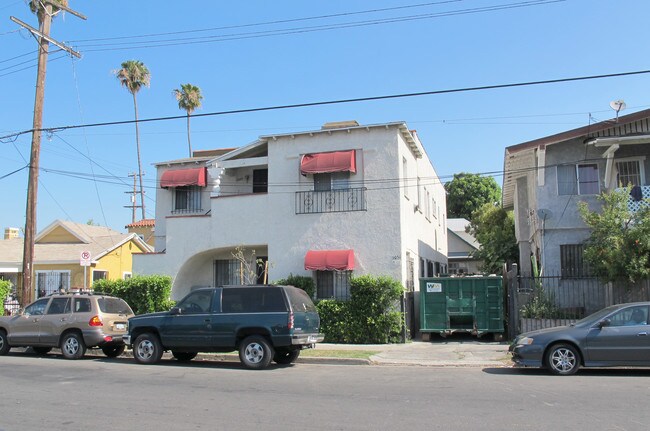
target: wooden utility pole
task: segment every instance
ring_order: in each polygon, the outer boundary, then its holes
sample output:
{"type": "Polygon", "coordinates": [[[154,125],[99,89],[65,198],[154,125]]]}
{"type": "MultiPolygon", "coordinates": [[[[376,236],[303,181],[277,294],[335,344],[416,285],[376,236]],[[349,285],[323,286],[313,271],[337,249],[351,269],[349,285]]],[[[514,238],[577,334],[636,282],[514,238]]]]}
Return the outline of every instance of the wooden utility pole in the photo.
{"type": "Polygon", "coordinates": [[[54,5],[57,9],[65,10],[85,20],[87,18],[52,0],[42,0],[43,8],[38,10],[39,30],[33,28],[14,17],[10,17],[10,19],[30,31],[37,39],[39,45],[38,54],[38,65],[33,120],[33,125],[28,182],[24,244],[23,257],[22,288],[19,292],[19,302],[23,307],[33,300],[32,280],[34,253],[34,242],[36,227],[36,212],[38,185],[40,150],[46,72],[49,44],[52,43],[73,55],[80,57],[79,53],[54,40],[49,37],[54,5]]]}

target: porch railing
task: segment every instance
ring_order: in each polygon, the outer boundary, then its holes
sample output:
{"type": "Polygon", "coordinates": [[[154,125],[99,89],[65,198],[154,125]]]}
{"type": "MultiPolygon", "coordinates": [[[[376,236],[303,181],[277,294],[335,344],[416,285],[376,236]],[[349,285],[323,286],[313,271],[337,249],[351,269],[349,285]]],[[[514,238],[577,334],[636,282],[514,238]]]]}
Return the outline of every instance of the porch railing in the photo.
{"type": "MultiPolygon", "coordinates": [[[[645,186],[640,186],[642,191],[642,199],[637,201],[632,198],[632,195],[628,199],[628,206],[629,210],[634,212],[638,211],[641,207],[645,207],[650,206],[650,185],[643,185],[645,186]]],[[[616,190],[621,190],[620,188],[616,190]]]]}
{"type": "Polygon", "coordinates": [[[334,212],[366,211],[366,207],[365,194],[366,188],[351,188],[347,189],[320,191],[304,191],[296,192],[295,199],[295,210],[296,214],[329,213],[334,212]]]}

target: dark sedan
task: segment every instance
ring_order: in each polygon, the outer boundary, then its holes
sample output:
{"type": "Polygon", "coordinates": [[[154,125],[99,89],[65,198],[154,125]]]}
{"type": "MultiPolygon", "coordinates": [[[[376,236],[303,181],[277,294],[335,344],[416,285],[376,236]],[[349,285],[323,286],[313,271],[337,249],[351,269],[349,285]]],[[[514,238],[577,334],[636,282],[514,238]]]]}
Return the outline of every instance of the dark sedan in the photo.
{"type": "Polygon", "coordinates": [[[650,326],[648,321],[650,309],[650,302],[641,302],[615,305],[601,310],[569,326],[550,328],[524,333],[517,336],[510,347],[513,363],[523,367],[545,367],[555,375],[570,375],[578,371],[579,367],[606,367],[621,366],[644,367],[650,366],[650,326]]]}

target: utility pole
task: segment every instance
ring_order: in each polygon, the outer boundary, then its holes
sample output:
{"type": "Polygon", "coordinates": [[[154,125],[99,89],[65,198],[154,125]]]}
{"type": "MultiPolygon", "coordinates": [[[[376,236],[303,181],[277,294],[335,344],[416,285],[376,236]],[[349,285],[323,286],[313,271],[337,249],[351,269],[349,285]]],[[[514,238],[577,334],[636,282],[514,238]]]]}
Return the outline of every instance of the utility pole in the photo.
{"type": "Polygon", "coordinates": [[[137,205],[137,188],[136,178],[138,178],[138,173],[129,173],[128,176],[133,178],[133,190],[124,193],[131,194],[131,205],[125,206],[123,207],[132,209],[132,223],[136,223],[136,208],[142,207],[139,205],[137,205]]]}
{"type": "Polygon", "coordinates": [[[54,6],[58,9],[67,11],[83,19],[87,18],[53,0],[41,0],[42,8],[37,10],[37,14],[39,22],[39,31],[12,16],[9,18],[32,33],[37,39],[39,45],[38,52],[38,65],[33,120],[33,125],[27,195],[25,231],[23,256],[22,287],[19,293],[19,302],[23,307],[33,300],[32,280],[34,253],[34,242],[36,226],[36,212],[38,185],[39,165],[45,83],[49,43],[53,44],[73,55],[80,58],[80,54],[53,39],[49,36],[54,6]]]}

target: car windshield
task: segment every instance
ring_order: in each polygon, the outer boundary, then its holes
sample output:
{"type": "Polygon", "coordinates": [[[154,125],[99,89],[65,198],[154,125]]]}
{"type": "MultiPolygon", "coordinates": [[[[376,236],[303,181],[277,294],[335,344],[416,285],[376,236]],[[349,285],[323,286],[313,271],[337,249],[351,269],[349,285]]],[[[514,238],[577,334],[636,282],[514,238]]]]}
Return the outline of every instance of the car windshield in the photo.
{"type": "Polygon", "coordinates": [[[134,314],[128,304],[123,300],[119,298],[106,297],[98,298],[98,304],[100,309],[103,313],[112,314],[134,314]]]}

